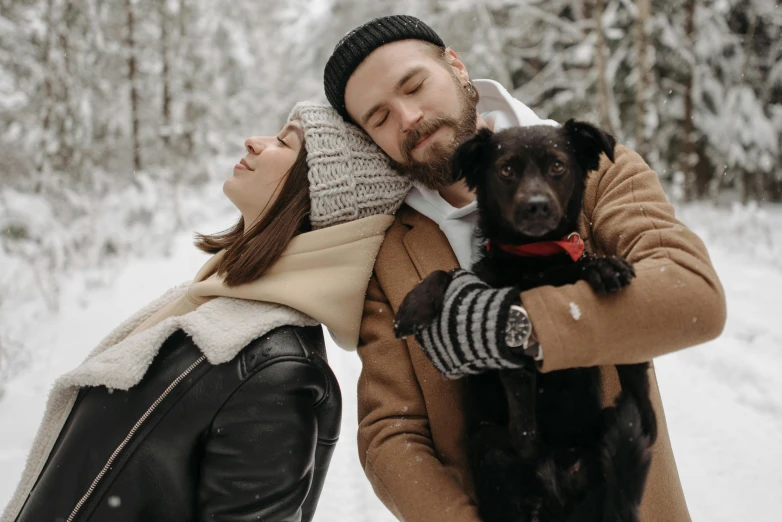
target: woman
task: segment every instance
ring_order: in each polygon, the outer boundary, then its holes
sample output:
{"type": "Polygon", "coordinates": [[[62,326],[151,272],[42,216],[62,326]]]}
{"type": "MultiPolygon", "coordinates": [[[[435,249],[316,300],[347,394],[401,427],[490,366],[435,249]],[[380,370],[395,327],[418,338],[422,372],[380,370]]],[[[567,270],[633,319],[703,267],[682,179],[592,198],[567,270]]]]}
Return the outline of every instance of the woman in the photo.
{"type": "Polygon", "coordinates": [[[224,192],[243,215],[235,227],[221,234],[198,237],[197,247],[214,254],[190,283],[172,289],[114,330],[79,367],[57,379],[18,489],[2,517],[2,522],[81,521],[298,521],[312,518],[339,429],[342,402],[336,380],[328,366],[319,322],[325,324],[341,347],[355,348],[367,282],[384,234],[409,185],[391,170],[385,156],[354,127],[347,125],[330,107],[298,103],[278,136],[247,139],[247,155],[235,166],[233,176],[225,182],[224,192]]]}

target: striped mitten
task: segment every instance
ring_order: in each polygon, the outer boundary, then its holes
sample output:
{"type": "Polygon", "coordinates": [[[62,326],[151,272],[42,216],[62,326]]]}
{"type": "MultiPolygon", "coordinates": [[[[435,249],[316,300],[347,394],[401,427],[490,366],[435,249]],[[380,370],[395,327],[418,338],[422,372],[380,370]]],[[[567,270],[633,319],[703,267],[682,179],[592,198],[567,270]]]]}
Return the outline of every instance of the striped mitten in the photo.
{"type": "Polygon", "coordinates": [[[418,331],[415,337],[427,356],[438,370],[449,379],[457,379],[469,374],[478,374],[488,370],[515,369],[523,366],[531,359],[521,352],[514,353],[505,343],[505,331],[510,305],[520,303],[519,291],[512,287],[494,289],[467,270],[459,269],[451,272],[453,278],[445,292],[442,311],[433,323],[418,331]]]}

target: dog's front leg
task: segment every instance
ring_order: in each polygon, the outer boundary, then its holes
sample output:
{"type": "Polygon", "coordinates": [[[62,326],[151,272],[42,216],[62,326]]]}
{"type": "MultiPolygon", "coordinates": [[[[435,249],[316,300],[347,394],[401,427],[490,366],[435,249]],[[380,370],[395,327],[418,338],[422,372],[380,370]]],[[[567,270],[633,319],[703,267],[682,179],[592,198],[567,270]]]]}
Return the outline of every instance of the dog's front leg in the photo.
{"type": "Polygon", "coordinates": [[[425,279],[406,295],[396,313],[394,325],[395,336],[400,339],[407,336],[416,334],[422,329],[430,325],[439,315],[442,310],[445,293],[452,279],[452,274],[441,270],[437,270],[428,275],[425,279]]]}
{"type": "Polygon", "coordinates": [[[648,362],[629,365],[617,365],[616,367],[623,393],[629,395],[636,403],[643,422],[643,428],[644,434],[649,436],[651,445],[656,441],[657,435],[657,424],[656,415],[649,394],[648,362]]]}
{"type": "Polygon", "coordinates": [[[505,370],[500,372],[500,377],[505,393],[508,405],[508,427],[512,444],[518,455],[526,461],[533,460],[537,457],[539,450],[539,435],[536,414],[537,372],[533,367],[514,370],[505,370]]]}
{"type": "Polygon", "coordinates": [[[617,291],[630,284],[631,280],[636,276],[632,265],[624,259],[616,256],[602,257],[598,257],[590,255],[586,255],[576,263],[580,271],[580,279],[587,281],[596,293],[608,293],[617,291]]]}

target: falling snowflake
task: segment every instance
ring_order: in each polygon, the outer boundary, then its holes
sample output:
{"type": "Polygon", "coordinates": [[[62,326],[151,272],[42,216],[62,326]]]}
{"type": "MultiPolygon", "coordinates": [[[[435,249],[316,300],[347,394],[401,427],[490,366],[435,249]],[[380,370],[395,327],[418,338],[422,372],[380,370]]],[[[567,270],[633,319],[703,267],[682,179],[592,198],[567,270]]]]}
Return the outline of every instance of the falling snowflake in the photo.
{"type": "Polygon", "coordinates": [[[569,303],[570,313],[574,320],[578,321],[580,319],[581,315],[581,311],[578,305],[572,302],[569,303]]]}

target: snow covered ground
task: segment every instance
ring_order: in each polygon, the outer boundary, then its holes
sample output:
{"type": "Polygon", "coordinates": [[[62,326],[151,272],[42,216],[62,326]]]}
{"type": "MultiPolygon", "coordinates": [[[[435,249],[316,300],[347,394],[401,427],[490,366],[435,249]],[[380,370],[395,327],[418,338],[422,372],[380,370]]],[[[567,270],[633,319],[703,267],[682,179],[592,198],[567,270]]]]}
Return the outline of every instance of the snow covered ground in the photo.
{"type": "MultiPolygon", "coordinates": [[[[724,334],[713,342],[657,359],[656,366],[675,454],[693,520],[706,522],[735,521],[771,522],[779,520],[782,509],[782,384],[782,328],[780,298],[782,283],[782,209],[759,212],[751,209],[716,210],[703,206],[681,208],[680,216],[705,239],[728,295],[729,317],[724,334]]],[[[169,255],[130,261],[117,273],[108,278],[105,272],[81,273],[63,284],[61,311],[44,317],[25,339],[36,351],[33,363],[6,385],[0,404],[0,506],[4,506],[13,491],[42,413],[48,389],[57,375],[77,365],[102,336],[132,312],[174,284],[192,277],[206,258],[191,247],[190,234],[182,234],[172,242],[169,255]]],[[[356,424],[355,384],[361,367],[356,355],[329,346],[329,359],[340,381],[344,399],[343,434],[335,454],[316,518],[320,522],[343,521],[390,521],[395,520],[376,499],[358,464],[355,436],[356,424]]],[[[224,218],[198,230],[216,230],[228,223],[224,218]]]]}

